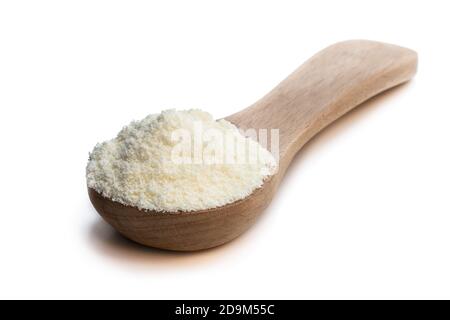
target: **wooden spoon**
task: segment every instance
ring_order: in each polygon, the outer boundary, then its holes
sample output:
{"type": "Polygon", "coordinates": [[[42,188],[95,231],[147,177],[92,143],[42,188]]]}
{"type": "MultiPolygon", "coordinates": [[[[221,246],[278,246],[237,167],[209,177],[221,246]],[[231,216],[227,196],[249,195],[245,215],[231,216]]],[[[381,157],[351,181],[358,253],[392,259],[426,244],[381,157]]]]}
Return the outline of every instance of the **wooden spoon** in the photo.
{"type": "Polygon", "coordinates": [[[280,167],[278,173],[267,179],[263,186],[244,199],[218,208],[192,212],[161,213],[141,210],[115,202],[102,196],[93,189],[89,189],[89,194],[92,204],[102,217],[124,236],[134,241],[147,246],[180,251],[191,251],[211,248],[225,243],[237,237],[250,227],[271,201],[292,159],[305,143],[322,129],[358,105],[381,92],[410,80],[417,71],[417,54],[411,50],[393,45],[370,41],[354,40],[335,44],[318,53],[295,71],[263,98],[251,106],[226,118],[240,128],[269,129],[274,128],[279,130],[280,167]]]}

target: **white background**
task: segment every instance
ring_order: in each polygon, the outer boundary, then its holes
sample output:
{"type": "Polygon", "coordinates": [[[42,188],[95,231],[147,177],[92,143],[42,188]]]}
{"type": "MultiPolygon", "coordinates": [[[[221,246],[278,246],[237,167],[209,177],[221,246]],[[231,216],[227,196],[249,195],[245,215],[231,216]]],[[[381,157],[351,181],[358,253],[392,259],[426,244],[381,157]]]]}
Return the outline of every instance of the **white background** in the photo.
{"type": "Polygon", "coordinates": [[[450,298],[450,243],[449,162],[450,114],[448,77],[450,64],[448,1],[225,1],[88,1],[0,1],[0,132],[1,136],[0,217],[0,298],[312,298],[450,298]],[[111,138],[128,122],[168,108],[202,108],[218,118],[234,113],[257,100],[314,53],[335,42],[355,38],[377,40],[407,46],[419,52],[419,72],[414,81],[373,100],[341,119],[310,142],[297,156],[269,209],[250,231],[228,245],[198,253],[173,253],[141,247],[120,237],[98,217],[87,197],[84,174],[88,153],[97,142],[111,138]]]}

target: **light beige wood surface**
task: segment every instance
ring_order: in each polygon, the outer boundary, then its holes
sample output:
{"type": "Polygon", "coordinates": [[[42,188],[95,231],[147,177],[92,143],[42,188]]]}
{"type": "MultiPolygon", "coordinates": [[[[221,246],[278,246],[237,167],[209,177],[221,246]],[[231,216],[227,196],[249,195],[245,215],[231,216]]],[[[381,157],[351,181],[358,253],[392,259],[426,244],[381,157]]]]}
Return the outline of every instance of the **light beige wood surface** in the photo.
{"type": "Polygon", "coordinates": [[[223,244],[237,237],[250,227],[271,201],[292,159],[305,143],[326,126],[363,102],[379,93],[410,80],[417,71],[417,54],[412,50],[393,45],[363,40],[352,40],[338,43],[327,48],[315,55],[295,71],[264,97],[251,106],[226,118],[241,129],[280,129],[280,164],[278,173],[266,180],[263,186],[244,199],[219,208],[193,212],[160,213],[149,211],[145,212],[110,200],[102,196],[92,189],[88,189],[91,202],[102,217],[124,236],[143,245],[171,250],[190,251],[205,249],[223,244]]]}

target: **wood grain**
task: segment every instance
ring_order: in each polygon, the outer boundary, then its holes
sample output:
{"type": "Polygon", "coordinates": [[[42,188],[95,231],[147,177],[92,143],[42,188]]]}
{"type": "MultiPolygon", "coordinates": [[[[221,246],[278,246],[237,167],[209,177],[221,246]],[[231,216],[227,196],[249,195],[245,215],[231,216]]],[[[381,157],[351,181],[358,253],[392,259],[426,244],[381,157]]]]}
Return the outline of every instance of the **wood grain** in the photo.
{"type": "Polygon", "coordinates": [[[107,199],[92,189],[88,189],[91,202],[102,217],[124,236],[143,245],[171,250],[190,251],[205,249],[217,246],[234,239],[250,227],[272,199],[292,159],[305,143],[326,126],[363,102],[383,91],[394,87],[411,79],[417,71],[417,54],[412,50],[393,45],[363,40],[353,40],[335,44],[318,53],[296,70],[263,98],[251,106],[226,118],[241,129],[280,129],[280,164],[278,172],[264,183],[263,187],[254,191],[250,196],[234,203],[218,208],[188,213],[184,212],[167,213],[163,214],[150,211],[143,211],[107,199]]]}

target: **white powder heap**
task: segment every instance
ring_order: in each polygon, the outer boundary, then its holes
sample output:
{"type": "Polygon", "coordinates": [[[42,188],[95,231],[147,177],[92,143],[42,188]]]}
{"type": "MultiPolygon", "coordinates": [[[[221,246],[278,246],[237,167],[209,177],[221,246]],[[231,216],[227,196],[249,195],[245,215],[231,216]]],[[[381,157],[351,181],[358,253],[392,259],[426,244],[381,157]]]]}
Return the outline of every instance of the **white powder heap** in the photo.
{"type": "Polygon", "coordinates": [[[219,207],[243,199],[263,184],[264,180],[276,171],[276,162],[272,154],[252,139],[244,137],[234,125],[225,120],[215,121],[211,115],[199,110],[178,111],[167,110],[158,115],[150,115],[140,121],[135,121],[121,130],[116,138],[97,145],[91,153],[87,167],[87,185],[104,196],[123,204],[145,209],[163,212],[192,211],[219,207]],[[226,141],[230,136],[234,139],[235,147],[225,149],[226,141]],[[196,143],[195,137],[200,137],[200,144],[196,143]],[[199,147],[202,153],[197,158],[199,147]],[[179,139],[186,136],[190,139],[179,139]]]}

